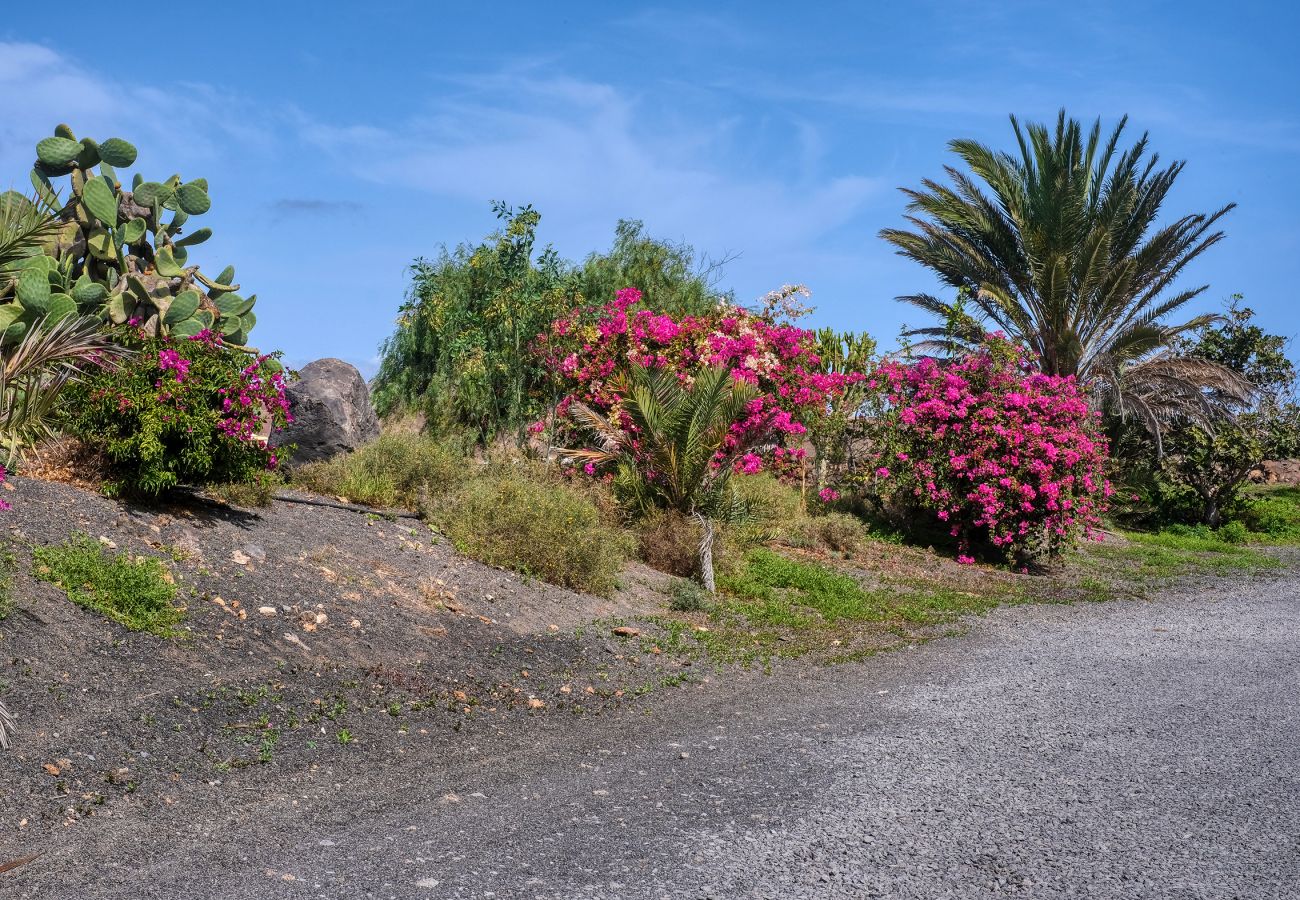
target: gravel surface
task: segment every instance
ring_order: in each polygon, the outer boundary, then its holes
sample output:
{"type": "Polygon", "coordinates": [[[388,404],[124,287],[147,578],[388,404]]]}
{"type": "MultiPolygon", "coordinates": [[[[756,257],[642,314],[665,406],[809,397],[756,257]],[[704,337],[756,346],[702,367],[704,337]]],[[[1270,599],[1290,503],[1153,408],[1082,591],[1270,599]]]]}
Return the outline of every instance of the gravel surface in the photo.
{"type": "Polygon", "coordinates": [[[445,767],[411,770],[394,757],[388,778],[399,788],[388,798],[358,796],[341,782],[328,800],[274,803],[230,823],[200,822],[165,835],[118,833],[85,856],[81,879],[42,877],[36,862],[0,888],[4,896],[150,898],[586,898],[901,897],[1295,898],[1300,895],[1300,581],[1292,578],[1202,582],[1154,602],[1008,608],[977,622],[972,634],[833,668],[795,667],[672,691],[649,706],[582,722],[548,721],[517,743],[508,733],[447,758],[445,767]]]}

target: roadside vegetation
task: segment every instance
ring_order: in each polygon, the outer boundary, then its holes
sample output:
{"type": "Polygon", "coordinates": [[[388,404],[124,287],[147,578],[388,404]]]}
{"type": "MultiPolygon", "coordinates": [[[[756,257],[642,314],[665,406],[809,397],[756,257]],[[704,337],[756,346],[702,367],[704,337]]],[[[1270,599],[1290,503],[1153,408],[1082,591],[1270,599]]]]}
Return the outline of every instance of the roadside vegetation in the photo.
{"type": "MultiPolygon", "coordinates": [[[[572,263],[541,242],[539,211],[496,203],[497,232],[411,263],[409,288],[371,389],[375,407],[393,427],[373,443],[323,462],[292,466],[263,437],[291,417],[279,355],[251,347],[256,297],[236,282],[233,265],[213,275],[197,259],[211,231],[194,224],[211,206],[207,180],[128,175],[137,151],[126,140],[79,138],[64,124],[37,145],[31,196],[0,196],[0,437],[8,466],[23,468],[33,448],[53,438],[79,444],[65,477],[129,499],[169,497],[177,488],[199,488],[220,504],[263,506],[285,487],[374,508],[379,515],[405,509],[465,556],[573,590],[613,596],[633,560],[672,577],[657,640],[723,657],[821,652],[836,659],[949,632],[961,616],[1002,604],[1135,596],[1180,573],[1262,572],[1281,565],[1271,547],[1300,543],[1300,486],[1259,486],[1250,480],[1262,461],[1300,456],[1300,407],[1286,339],[1267,330],[1238,296],[1218,316],[1187,312],[1206,289],[1179,287],[1182,270],[1221,240],[1231,205],[1186,215],[1164,207],[1184,164],[1159,165],[1145,135],[1127,143],[1125,121],[1107,133],[1061,114],[1054,126],[1013,123],[1014,153],[957,139],[948,182],[906,189],[908,225],[880,236],[950,292],[897,297],[931,317],[886,355],[868,332],[807,329],[808,290],[788,284],[746,306],[719,285],[723,265],[622,221],[609,248],[572,263]]],[[[73,601],[132,629],[171,635],[182,614],[162,563],[111,554],[88,536],[33,550],[35,576],[62,586],[73,601]]]]}

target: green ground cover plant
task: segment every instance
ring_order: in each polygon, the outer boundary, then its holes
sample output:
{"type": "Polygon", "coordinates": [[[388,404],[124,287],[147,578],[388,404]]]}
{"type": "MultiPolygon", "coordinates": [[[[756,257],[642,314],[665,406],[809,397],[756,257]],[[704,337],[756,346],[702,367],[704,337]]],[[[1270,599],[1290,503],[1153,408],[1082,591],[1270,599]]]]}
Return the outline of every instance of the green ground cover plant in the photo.
{"type": "Polygon", "coordinates": [[[615,589],[618,573],[632,548],[632,538],[600,508],[589,492],[545,475],[504,464],[490,467],[435,507],[432,519],[461,553],[486,564],[509,568],[550,583],[590,593],[608,595],[615,589]]]}
{"type": "Polygon", "coordinates": [[[100,613],[128,629],[164,636],[175,635],[176,626],[184,617],[184,610],[175,605],[177,589],[162,561],[149,557],[114,554],[88,535],[79,532],[62,544],[33,548],[34,576],[61,588],[74,603],[100,613]]]}
{"type": "Polygon", "coordinates": [[[419,434],[388,433],[353,452],[322,462],[301,466],[294,471],[293,479],[296,484],[319,493],[343,497],[354,502],[380,507],[402,507],[414,510],[422,509],[430,500],[441,496],[468,476],[473,463],[450,446],[419,434]]]}

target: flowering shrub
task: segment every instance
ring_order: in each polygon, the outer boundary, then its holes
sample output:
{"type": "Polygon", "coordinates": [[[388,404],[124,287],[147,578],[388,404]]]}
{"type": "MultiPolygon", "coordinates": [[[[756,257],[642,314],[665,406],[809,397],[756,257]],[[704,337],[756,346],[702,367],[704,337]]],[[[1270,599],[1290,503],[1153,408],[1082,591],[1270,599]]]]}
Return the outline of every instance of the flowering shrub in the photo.
{"type": "Polygon", "coordinates": [[[266,422],[280,428],[290,420],[284,389],[284,372],[275,355],[251,356],[223,345],[220,337],[207,330],[188,339],[147,338],[132,329],[123,329],[116,337],[135,351],[114,369],[91,373],[68,390],[65,430],[104,451],[111,468],[111,489],[153,495],[180,483],[248,482],[278,465],[277,455],[257,433],[266,422]]]}
{"type": "MultiPolygon", "coordinates": [[[[557,419],[562,422],[572,404],[578,402],[606,414],[625,428],[632,423],[620,420],[617,375],[634,366],[673,372],[682,384],[690,386],[701,369],[723,367],[738,381],[751,385],[757,393],[731,425],[719,458],[734,457],[736,471],[749,475],[765,469],[781,472],[797,469],[805,455],[800,442],[812,423],[827,414],[829,400],[860,375],[820,372],[814,333],[779,320],[781,311],[790,309],[788,298],[803,291],[792,287],[769,296],[765,313],[756,313],[723,304],[708,314],[675,318],[639,306],[642,296],[638,289],[620,289],[612,303],[595,309],[581,308],[555,322],[536,342],[541,357],[573,388],[557,406],[557,419]]],[[[538,422],[529,430],[540,431],[545,426],[538,422]]]]}
{"type": "Polygon", "coordinates": [[[878,392],[883,414],[873,423],[873,454],[867,479],[877,495],[900,506],[919,507],[932,513],[959,540],[959,562],[973,562],[971,542],[984,540],[1018,563],[1057,553],[1078,536],[1093,536],[1112,490],[1104,472],[1108,445],[1098,431],[1098,415],[1089,409],[1083,390],[1072,378],[1039,374],[1022,352],[1004,338],[989,335],[981,349],[948,364],[925,359],[912,365],[889,361],[879,366],[868,384],[878,392]]]}

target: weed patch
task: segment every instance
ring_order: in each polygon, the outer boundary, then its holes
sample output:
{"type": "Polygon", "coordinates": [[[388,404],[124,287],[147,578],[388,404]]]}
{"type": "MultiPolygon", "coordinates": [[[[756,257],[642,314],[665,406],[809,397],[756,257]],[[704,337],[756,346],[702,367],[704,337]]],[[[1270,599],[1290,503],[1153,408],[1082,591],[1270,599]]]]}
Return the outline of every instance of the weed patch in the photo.
{"type": "Polygon", "coordinates": [[[129,629],[167,636],[175,633],[175,625],[183,618],[183,610],[174,605],[177,590],[166,567],[158,559],[110,553],[89,535],[77,534],[63,544],[33,549],[34,576],[60,587],[73,602],[88,609],[94,610],[129,629]]]}

